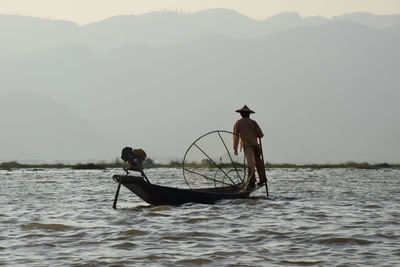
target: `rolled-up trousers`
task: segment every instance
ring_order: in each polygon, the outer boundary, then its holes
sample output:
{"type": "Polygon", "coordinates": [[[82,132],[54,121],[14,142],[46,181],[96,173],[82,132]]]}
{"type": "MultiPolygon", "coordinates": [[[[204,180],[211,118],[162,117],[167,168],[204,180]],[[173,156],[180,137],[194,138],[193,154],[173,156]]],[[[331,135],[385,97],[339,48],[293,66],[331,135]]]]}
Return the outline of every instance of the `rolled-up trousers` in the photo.
{"type": "Polygon", "coordinates": [[[260,181],[264,181],[265,179],[264,164],[261,158],[261,151],[259,145],[255,145],[253,146],[245,146],[244,149],[244,154],[248,167],[248,178],[249,182],[255,182],[255,171],[254,173],[255,168],[256,168],[260,181]]]}

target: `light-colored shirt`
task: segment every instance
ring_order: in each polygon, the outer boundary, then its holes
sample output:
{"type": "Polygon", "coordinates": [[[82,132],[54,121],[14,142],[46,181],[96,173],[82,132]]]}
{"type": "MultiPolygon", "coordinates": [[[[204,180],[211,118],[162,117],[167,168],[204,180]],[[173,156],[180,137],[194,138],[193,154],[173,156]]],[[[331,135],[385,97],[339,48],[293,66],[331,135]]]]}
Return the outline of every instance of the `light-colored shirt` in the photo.
{"type": "Polygon", "coordinates": [[[239,138],[240,136],[240,144],[241,144],[240,148],[248,146],[256,145],[258,144],[257,139],[257,138],[261,138],[264,136],[262,131],[256,121],[253,120],[249,118],[241,118],[235,122],[233,132],[234,132],[233,139],[233,149],[237,151],[239,138]]]}

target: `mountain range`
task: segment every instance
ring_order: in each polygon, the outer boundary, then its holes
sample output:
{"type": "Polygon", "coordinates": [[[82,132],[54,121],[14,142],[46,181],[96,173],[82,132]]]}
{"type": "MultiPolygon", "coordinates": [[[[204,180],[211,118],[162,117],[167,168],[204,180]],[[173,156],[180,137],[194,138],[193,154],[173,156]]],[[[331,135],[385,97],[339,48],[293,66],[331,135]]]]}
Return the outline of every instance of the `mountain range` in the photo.
{"type": "Polygon", "coordinates": [[[96,159],[108,144],[107,140],[96,132],[90,124],[63,105],[43,95],[23,92],[13,92],[6,94],[0,94],[0,101],[1,139],[0,145],[1,147],[1,155],[6,158],[17,160],[47,160],[62,159],[66,160],[83,159],[96,159]]]}
{"type": "Polygon", "coordinates": [[[1,32],[6,41],[0,44],[4,54],[0,58],[0,83],[1,101],[0,116],[4,129],[0,134],[0,159],[112,159],[119,156],[119,149],[126,145],[144,148],[150,157],[157,159],[180,158],[189,144],[201,134],[216,129],[230,130],[238,117],[234,110],[246,104],[257,111],[254,117],[265,132],[265,159],[272,162],[306,162],[375,161],[400,162],[400,124],[399,113],[400,57],[398,50],[400,43],[400,15],[379,16],[363,13],[350,14],[330,19],[320,17],[302,18],[294,13],[284,13],[260,22],[228,10],[209,10],[193,14],[162,12],[138,16],[121,16],[82,26],[67,22],[0,15],[0,27],[10,29],[1,32]],[[22,133],[29,129],[27,139],[22,133]],[[26,42],[15,45],[18,40],[26,42]]]}
{"type": "Polygon", "coordinates": [[[0,15],[0,36],[1,42],[0,58],[12,55],[35,52],[54,46],[76,44],[83,45],[99,52],[107,52],[135,43],[151,46],[161,46],[173,44],[207,34],[215,33],[234,38],[259,38],[293,28],[315,26],[319,26],[327,23],[345,21],[359,24],[381,30],[400,25],[400,14],[394,15],[375,15],[361,12],[357,13],[352,13],[334,17],[330,19],[322,17],[309,17],[303,18],[299,14],[292,12],[281,13],[263,20],[256,20],[245,16],[232,10],[224,9],[210,9],[191,14],[186,14],[166,11],[156,12],[140,15],[132,15],[116,16],[100,21],[80,26],[71,22],[12,15],[0,15]]]}

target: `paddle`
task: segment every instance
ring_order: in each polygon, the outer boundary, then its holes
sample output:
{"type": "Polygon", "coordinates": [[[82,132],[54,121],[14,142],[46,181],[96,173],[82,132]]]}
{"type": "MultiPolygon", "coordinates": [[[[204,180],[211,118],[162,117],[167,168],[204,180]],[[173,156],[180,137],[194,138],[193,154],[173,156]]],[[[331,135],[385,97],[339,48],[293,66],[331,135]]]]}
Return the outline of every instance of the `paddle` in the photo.
{"type": "Polygon", "coordinates": [[[121,180],[122,180],[120,176],[118,180],[118,185],[114,201],[113,205],[113,209],[116,209],[116,206],[119,193],[121,185],[121,180]]]}
{"type": "MultiPolygon", "coordinates": [[[[116,193],[114,200],[113,207],[113,209],[116,209],[116,206],[118,198],[121,185],[122,181],[122,176],[118,176],[118,185],[116,193]]],[[[124,168],[124,169],[126,173],[127,176],[129,174],[128,169],[124,168]]],[[[113,177],[114,181],[117,181],[115,177],[115,176],[113,177]]]]}
{"type": "Polygon", "coordinates": [[[265,183],[267,196],[269,196],[267,181],[266,174],[265,165],[263,153],[262,144],[261,138],[259,138],[260,145],[261,159],[263,164],[262,165],[263,170],[265,178],[265,183]]]}

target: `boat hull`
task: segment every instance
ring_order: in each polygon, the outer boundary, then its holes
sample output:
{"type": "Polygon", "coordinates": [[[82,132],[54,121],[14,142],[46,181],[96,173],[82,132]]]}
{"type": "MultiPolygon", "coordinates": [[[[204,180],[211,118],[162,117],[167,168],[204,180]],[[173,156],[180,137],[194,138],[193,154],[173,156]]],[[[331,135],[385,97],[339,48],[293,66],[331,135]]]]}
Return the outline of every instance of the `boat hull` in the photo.
{"type": "Polygon", "coordinates": [[[196,189],[182,189],[152,184],[144,180],[143,177],[120,175],[114,175],[113,179],[120,183],[147,203],[155,205],[178,205],[192,202],[196,203],[211,204],[219,200],[228,199],[239,199],[248,198],[251,191],[241,191],[233,187],[210,188],[196,189]]]}

